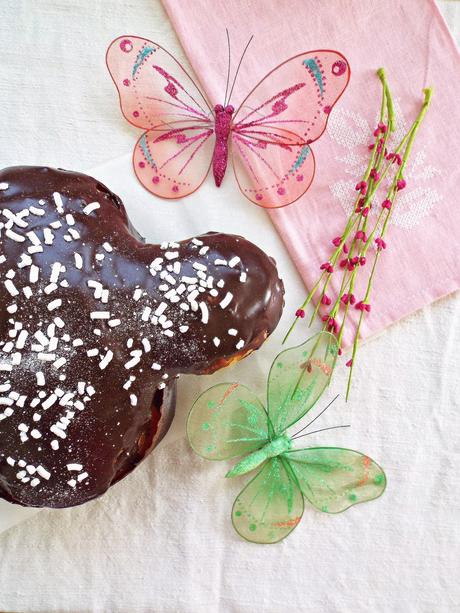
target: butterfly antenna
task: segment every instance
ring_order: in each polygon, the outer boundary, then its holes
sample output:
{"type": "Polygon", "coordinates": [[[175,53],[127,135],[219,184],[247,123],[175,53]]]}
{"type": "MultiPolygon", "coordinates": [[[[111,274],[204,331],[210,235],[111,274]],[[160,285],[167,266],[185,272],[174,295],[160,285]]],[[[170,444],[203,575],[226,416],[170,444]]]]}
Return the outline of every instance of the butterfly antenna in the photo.
{"type": "Polygon", "coordinates": [[[339,394],[337,394],[321,412],[305,426],[300,430],[294,434],[291,438],[294,438],[306,429],[313,423],[336,401],[339,396],[339,394]]]}
{"type": "Polygon", "coordinates": [[[227,104],[229,103],[231,98],[232,94],[235,84],[243,59],[248,48],[251,42],[254,37],[254,35],[252,35],[249,40],[245,47],[239,62],[237,68],[233,81],[232,88],[231,88],[227,104]]]}
{"type": "Polygon", "coordinates": [[[228,59],[227,76],[225,93],[224,102],[224,106],[226,106],[227,102],[227,96],[229,84],[230,77],[231,61],[231,50],[229,33],[227,27],[226,30],[227,41],[228,53],[228,59]]]}
{"type": "Polygon", "coordinates": [[[301,436],[291,437],[292,439],[296,439],[320,432],[321,432],[334,429],[345,428],[350,427],[350,423],[345,425],[341,425],[323,428],[318,430],[312,431],[302,435],[301,436]]]}

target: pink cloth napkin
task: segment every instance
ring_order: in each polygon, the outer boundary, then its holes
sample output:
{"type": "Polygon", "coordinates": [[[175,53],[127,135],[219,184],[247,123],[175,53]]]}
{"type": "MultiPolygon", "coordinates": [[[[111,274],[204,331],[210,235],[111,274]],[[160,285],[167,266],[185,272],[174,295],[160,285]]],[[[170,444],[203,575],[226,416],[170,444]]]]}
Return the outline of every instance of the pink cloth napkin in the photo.
{"type": "MultiPolygon", "coordinates": [[[[425,87],[434,86],[432,105],[418,135],[406,173],[408,187],[400,194],[393,216],[393,225],[388,235],[388,247],[380,260],[371,300],[372,312],[363,319],[362,336],[368,337],[419,308],[457,289],[460,281],[459,249],[460,211],[458,192],[460,183],[459,142],[456,136],[460,121],[460,55],[434,0],[382,0],[375,2],[356,0],[280,0],[268,2],[264,0],[162,0],[190,61],[212,104],[222,102],[224,97],[227,55],[225,27],[230,31],[234,67],[251,33],[255,36],[242,65],[232,101],[236,106],[268,71],[289,57],[312,49],[336,49],[346,56],[352,70],[348,88],[331,113],[326,133],[312,146],[317,162],[316,176],[310,190],[297,202],[285,208],[269,212],[307,287],[311,287],[331,249],[331,239],[339,234],[356,193],[354,187],[364,169],[380,103],[380,84],[375,74],[377,68],[384,66],[395,100],[398,138],[402,135],[418,113],[425,87]]],[[[359,284],[354,294],[361,300],[365,288],[359,284]]]]}

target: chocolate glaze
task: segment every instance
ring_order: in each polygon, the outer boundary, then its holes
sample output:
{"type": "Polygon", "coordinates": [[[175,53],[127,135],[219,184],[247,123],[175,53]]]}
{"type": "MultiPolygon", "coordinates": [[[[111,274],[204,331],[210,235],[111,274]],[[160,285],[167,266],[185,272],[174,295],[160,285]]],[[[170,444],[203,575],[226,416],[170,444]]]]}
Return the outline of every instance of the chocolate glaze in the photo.
{"type": "Polygon", "coordinates": [[[97,180],[82,174],[40,167],[14,167],[0,171],[0,404],[0,497],[27,506],[68,507],[86,502],[106,491],[109,486],[130,472],[162,438],[170,425],[175,407],[175,377],[181,373],[208,374],[256,350],[278,324],[282,312],[284,291],[273,260],[243,237],[214,233],[168,245],[145,245],[131,226],[121,200],[97,180]]]}

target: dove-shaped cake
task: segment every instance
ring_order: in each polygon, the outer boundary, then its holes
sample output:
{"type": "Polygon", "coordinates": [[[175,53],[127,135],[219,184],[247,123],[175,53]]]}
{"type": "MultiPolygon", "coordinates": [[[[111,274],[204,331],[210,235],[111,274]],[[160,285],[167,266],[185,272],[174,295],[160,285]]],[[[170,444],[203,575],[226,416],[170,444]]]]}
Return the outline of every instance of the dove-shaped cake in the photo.
{"type": "Polygon", "coordinates": [[[241,237],[214,232],[179,242],[146,245],[131,225],[121,200],[100,182],[86,175],[43,167],[11,167],[0,173],[0,497],[20,505],[40,507],[69,507],[96,498],[135,467],[151,451],[167,431],[175,410],[175,378],[182,373],[207,374],[242,358],[259,347],[276,326],[282,313],[284,289],[273,260],[257,247],[241,237]]]}

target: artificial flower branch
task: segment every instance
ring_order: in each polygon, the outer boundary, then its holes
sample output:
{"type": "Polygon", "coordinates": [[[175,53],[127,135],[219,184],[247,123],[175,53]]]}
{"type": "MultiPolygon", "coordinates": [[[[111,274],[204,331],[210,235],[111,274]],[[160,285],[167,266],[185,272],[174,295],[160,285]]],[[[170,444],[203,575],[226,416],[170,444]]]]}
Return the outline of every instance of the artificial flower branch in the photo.
{"type": "Polygon", "coordinates": [[[335,248],[327,261],[320,265],[321,274],[301,306],[297,309],[295,318],[283,340],[283,344],[287,341],[298,320],[305,318],[305,309],[319,290],[319,295],[309,325],[312,324],[321,307],[329,307],[329,311],[322,316],[323,329],[328,330],[338,338],[339,354],[345,328],[348,324],[348,316],[351,306],[360,311],[359,319],[355,327],[351,358],[345,363],[350,369],[347,388],[347,399],[349,396],[352,376],[363,318],[371,311],[370,297],[372,289],[372,285],[380,255],[387,245],[385,239],[398,193],[406,187],[404,173],[416,135],[431,102],[432,89],[424,89],[424,99],[420,112],[409,130],[395,149],[389,153],[387,149],[391,134],[394,130],[395,122],[392,97],[383,68],[376,71],[382,85],[382,97],[379,121],[374,133],[375,142],[368,146],[371,151],[369,162],[362,178],[355,187],[358,194],[342,234],[331,240],[335,248]],[[374,225],[369,230],[370,222],[369,214],[373,206],[373,200],[386,177],[397,166],[374,225]],[[357,301],[353,292],[359,271],[366,270],[369,248],[375,245],[375,253],[362,300],[357,301]],[[333,273],[343,271],[339,290],[334,302],[327,292],[333,273]]]}

